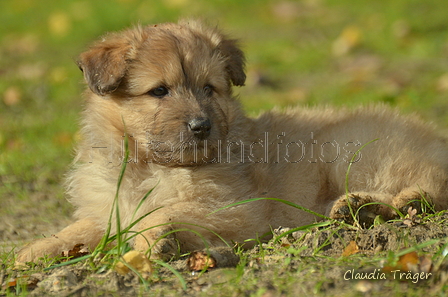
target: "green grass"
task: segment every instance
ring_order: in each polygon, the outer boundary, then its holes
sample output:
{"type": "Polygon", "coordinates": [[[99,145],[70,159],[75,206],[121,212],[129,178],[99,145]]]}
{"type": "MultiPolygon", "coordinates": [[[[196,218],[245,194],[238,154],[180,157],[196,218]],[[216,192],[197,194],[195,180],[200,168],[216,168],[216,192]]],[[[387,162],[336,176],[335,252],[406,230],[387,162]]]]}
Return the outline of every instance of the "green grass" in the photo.
{"type": "MultiPolygon", "coordinates": [[[[329,104],[334,106],[384,103],[398,108],[405,112],[416,112],[446,129],[448,125],[448,26],[446,19],[446,0],[408,0],[366,1],[344,0],[269,1],[229,0],[208,1],[178,0],[150,1],[131,0],[61,1],[39,0],[0,1],[0,148],[0,216],[4,225],[0,229],[0,242],[7,247],[0,251],[1,271],[12,266],[11,242],[18,242],[43,233],[47,236],[66,224],[72,211],[71,207],[64,199],[63,189],[60,185],[72,159],[72,150],[77,140],[78,116],[82,106],[82,76],[74,61],[89,43],[108,31],[118,30],[139,23],[146,24],[176,20],[182,17],[200,17],[212,24],[219,24],[224,31],[240,39],[247,56],[248,81],[246,87],[234,90],[240,95],[244,107],[251,115],[276,106],[329,104]],[[345,52],[337,45],[350,43],[345,52]]],[[[313,261],[327,263],[331,267],[340,265],[342,261],[349,261],[348,266],[359,267],[370,261],[383,262],[385,255],[372,259],[357,257],[351,260],[315,257],[293,264],[300,268],[289,274],[285,264],[268,267],[278,276],[271,278],[281,287],[303,293],[301,288],[294,288],[294,278],[312,279],[322,274],[325,269],[321,264],[309,269],[313,261]]],[[[267,278],[241,264],[237,276],[245,282],[240,291],[260,296],[270,290],[268,286],[258,286],[256,277],[267,278]]],[[[247,265],[258,265],[255,259],[260,255],[242,255],[247,265]]],[[[434,261],[443,261],[446,245],[436,252],[434,261]]],[[[324,280],[311,289],[318,293],[327,284],[324,280]]],[[[284,250],[273,248],[262,252],[284,255],[284,250]]],[[[301,248],[290,247],[293,254],[301,248]]]]}

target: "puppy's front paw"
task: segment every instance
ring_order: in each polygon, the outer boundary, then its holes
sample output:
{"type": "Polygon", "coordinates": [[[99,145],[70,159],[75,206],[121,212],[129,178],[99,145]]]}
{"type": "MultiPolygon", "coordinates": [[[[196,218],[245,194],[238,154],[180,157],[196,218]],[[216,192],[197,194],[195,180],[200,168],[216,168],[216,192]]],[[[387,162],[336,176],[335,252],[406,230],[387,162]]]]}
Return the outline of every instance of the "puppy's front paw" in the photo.
{"type": "Polygon", "coordinates": [[[40,258],[47,256],[52,257],[56,256],[60,254],[64,248],[63,244],[64,244],[61,240],[56,237],[45,238],[36,240],[31,242],[22,248],[18,253],[16,259],[16,265],[20,265],[29,262],[36,262],[40,258]]]}
{"type": "Polygon", "coordinates": [[[162,238],[153,245],[151,252],[151,258],[156,259],[160,259],[166,261],[177,258],[179,255],[179,249],[177,240],[173,236],[171,237],[162,238]]]}
{"type": "Polygon", "coordinates": [[[330,212],[330,217],[334,219],[339,221],[343,221],[349,224],[353,224],[357,222],[363,227],[369,227],[373,225],[375,217],[380,213],[379,205],[364,205],[373,202],[372,196],[367,195],[355,194],[351,193],[351,194],[341,196],[334,204],[330,212]]]}
{"type": "Polygon", "coordinates": [[[134,249],[139,251],[146,252],[151,248],[150,255],[150,259],[160,259],[166,261],[170,260],[179,256],[179,246],[174,234],[164,235],[170,231],[169,229],[165,229],[161,230],[154,230],[145,232],[136,237],[134,244],[134,249]]]}

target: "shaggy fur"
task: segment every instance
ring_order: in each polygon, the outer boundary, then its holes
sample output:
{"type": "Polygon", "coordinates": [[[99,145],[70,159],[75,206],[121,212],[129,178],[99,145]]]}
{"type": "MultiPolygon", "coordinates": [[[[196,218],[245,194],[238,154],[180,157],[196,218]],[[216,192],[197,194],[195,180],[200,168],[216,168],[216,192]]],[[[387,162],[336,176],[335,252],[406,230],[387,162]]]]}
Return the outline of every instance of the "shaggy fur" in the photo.
{"type": "MultiPolygon", "coordinates": [[[[127,132],[129,142],[130,158],[119,193],[121,226],[126,227],[135,219],[157,208],[162,208],[145,217],[133,230],[142,232],[133,242],[136,249],[146,251],[151,247],[153,257],[168,257],[177,253],[202,248],[205,242],[215,246],[224,244],[213,232],[226,240],[239,242],[262,235],[279,226],[295,227],[313,222],[317,217],[273,200],[261,200],[232,207],[207,215],[220,208],[249,198],[270,197],[281,198],[337,219],[351,221],[347,200],[355,210],[365,203],[373,201],[384,202],[405,212],[409,201],[426,197],[438,210],[448,208],[448,151],[445,139],[438,136],[434,129],[413,117],[403,117],[384,107],[361,108],[356,110],[312,109],[294,109],[267,112],[254,119],[244,116],[238,101],[232,96],[232,85],[241,86],[245,81],[244,56],[234,40],[229,39],[214,28],[205,28],[198,22],[184,21],[177,24],[165,24],[136,28],[106,36],[81,55],[78,63],[88,85],[82,124],[82,137],[67,185],[70,200],[76,208],[76,222],[52,237],[34,241],[19,251],[18,262],[32,261],[44,255],[57,255],[79,243],[95,249],[105,231],[114,199],[123,158],[123,143],[127,132]],[[178,232],[154,243],[170,230],[186,227],[199,231],[202,238],[189,231],[178,232]],[[350,195],[345,196],[345,178],[348,166],[352,160],[349,183],[350,195]],[[134,215],[140,201],[151,188],[151,193],[134,215]],[[375,139],[379,139],[364,147],[359,155],[354,154],[363,145],[375,139]],[[190,226],[175,223],[191,223],[202,227],[190,226]]],[[[368,224],[378,213],[390,219],[397,215],[392,209],[384,206],[368,206],[359,211],[361,223],[368,224]]]]}

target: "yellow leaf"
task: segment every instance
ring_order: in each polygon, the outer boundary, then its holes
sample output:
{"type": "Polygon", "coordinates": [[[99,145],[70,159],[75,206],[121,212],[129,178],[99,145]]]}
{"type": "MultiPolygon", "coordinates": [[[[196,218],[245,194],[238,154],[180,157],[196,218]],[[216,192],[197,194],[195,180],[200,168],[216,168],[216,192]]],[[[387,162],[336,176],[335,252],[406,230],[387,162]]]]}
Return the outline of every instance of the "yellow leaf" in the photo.
{"type": "Polygon", "coordinates": [[[133,250],[125,254],[122,258],[122,262],[118,262],[115,267],[115,271],[123,275],[127,274],[130,270],[127,266],[123,263],[124,261],[126,263],[142,274],[149,274],[152,272],[152,268],[151,264],[149,260],[145,255],[140,252],[133,250]]]}

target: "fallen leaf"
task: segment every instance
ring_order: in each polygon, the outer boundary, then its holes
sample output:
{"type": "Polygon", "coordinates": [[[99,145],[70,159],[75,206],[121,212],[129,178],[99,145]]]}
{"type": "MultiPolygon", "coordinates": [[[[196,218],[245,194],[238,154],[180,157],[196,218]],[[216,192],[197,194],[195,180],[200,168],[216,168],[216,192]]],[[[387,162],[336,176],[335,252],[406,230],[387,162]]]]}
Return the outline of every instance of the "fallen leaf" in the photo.
{"type": "Polygon", "coordinates": [[[87,248],[83,248],[84,244],[76,244],[73,248],[73,249],[67,251],[63,251],[62,254],[63,257],[67,257],[67,260],[64,261],[66,261],[70,259],[78,258],[83,256],[89,254],[89,252],[87,248]]]}
{"type": "Polygon", "coordinates": [[[17,284],[17,279],[15,279],[13,280],[8,282],[7,287],[15,287],[17,284]]]}
{"type": "Polygon", "coordinates": [[[406,254],[400,257],[397,263],[403,270],[410,271],[415,271],[417,270],[417,266],[419,262],[419,258],[416,252],[415,251],[406,254]]]}
{"type": "Polygon", "coordinates": [[[37,286],[40,280],[39,279],[32,276],[25,275],[11,280],[6,283],[7,284],[2,287],[3,290],[15,291],[16,287],[19,286],[26,286],[27,290],[34,290],[37,286]]]}
{"type": "Polygon", "coordinates": [[[235,254],[233,249],[228,247],[215,247],[217,248],[204,249],[206,250],[192,252],[187,260],[187,266],[190,271],[200,271],[209,269],[217,267],[221,268],[228,267],[234,267],[238,264],[239,260],[239,256],[235,254]]]}
{"type": "Polygon", "coordinates": [[[432,260],[427,257],[419,257],[416,251],[400,256],[396,264],[391,266],[392,265],[387,265],[382,268],[383,272],[391,272],[397,270],[407,271],[420,272],[429,272],[432,267],[432,260]]]}
{"type": "Polygon", "coordinates": [[[206,270],[210,268],[214,268],[216,265],[216,261],[205,252],[203,251],[196,251],[191,253],[187,261],[187,267],[188,267],[190,271],[199,271],[206,270]]]}
{"type": "Polygon", "coordinates": [[[359,248],[355,241],[349,241],[351,242],[347,245],[342,254],[343,257],[347,257],[351,255],[355,254],[359,252],[359,248]]]}
{"type": "Polygon", "coordinates": [[[131,271],[127,265],[132,267],[140,273],[146,278],[152,273],[152,266],[148,258],[142,253],[138,251],[132,250],[123,255],[122,262],[118,262],[115,266],[114,270],[120,274],[125,275],[131,271]]]}

